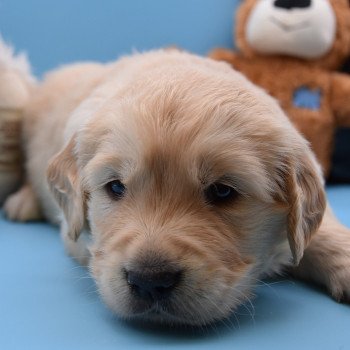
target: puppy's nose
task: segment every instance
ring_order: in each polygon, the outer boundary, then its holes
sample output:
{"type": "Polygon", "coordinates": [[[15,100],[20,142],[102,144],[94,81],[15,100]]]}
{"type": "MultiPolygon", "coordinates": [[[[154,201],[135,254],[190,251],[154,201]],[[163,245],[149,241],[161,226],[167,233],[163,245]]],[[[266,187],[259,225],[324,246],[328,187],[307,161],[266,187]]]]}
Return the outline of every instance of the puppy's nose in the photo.
{"type": "Polygon", "coordinates": [[[180,270],[165,270],[161,271],[143,270],[133,270],[127,271],[126,269],[126,276],[127,282],[134,293],[139,297],[145,300],[153,301],[157,301],[168,298],[181,279],[182,271],[180,270]]]}
{"type": "Polygon", "coordinates": [[[275,0],[274,5],[275,7],[289,10],[295,8],[306,8],[311,6],[311,0],[275,0]]]}

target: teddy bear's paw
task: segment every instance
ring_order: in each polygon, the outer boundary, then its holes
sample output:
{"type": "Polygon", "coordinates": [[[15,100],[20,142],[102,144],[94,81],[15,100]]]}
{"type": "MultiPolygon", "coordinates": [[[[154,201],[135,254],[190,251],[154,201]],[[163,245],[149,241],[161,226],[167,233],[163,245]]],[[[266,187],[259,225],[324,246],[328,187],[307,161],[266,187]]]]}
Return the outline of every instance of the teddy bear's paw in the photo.
{"type": "Polygon", "coordinates": [[[22,222],[34,220],[38,220],[42,219],[42,214],[40,208],[39,203],[32,189],[29,185],[25,185],[15,193],[8,197],[4,204],[4,212],[8,219],[15,221],[20,221],[22,222]]]}

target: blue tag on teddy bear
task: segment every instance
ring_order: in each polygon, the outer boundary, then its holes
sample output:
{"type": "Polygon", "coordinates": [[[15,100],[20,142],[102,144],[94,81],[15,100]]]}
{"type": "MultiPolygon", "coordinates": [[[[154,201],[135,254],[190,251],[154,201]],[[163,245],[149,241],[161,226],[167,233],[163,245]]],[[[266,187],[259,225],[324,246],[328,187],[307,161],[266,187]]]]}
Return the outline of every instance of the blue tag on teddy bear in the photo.
{"type": "Polygon", "coordinates": [[[314,89],[314,90],[304,86],[299,88],[294,91],[293,100],[294,106],[298,108],[302,108],[314,110],[319,110],[321,106],[321,100],[322,94],[320,89],[314,89]]]}

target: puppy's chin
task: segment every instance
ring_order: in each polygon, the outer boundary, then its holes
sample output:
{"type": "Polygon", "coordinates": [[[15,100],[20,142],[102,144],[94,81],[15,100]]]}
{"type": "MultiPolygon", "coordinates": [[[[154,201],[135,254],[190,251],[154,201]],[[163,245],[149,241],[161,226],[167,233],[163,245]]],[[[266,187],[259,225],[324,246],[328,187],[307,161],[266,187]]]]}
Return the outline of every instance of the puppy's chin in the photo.
{"type": "Polygon", "coordinates": [[[214,318],[210,319],[202,319],[202,317],[198,317],[197,319],[193,319],[191,315],[186,314],[180,315],[165,307],[156,305],[156,306],[150,308],[142,313],[136,314],[132,314],[128,315],[125,319],[132,322],[151,323],[157,325],[174,326],[178,326],[180,327],[185,326],[189,326],[198,327],[212,323],[222,319],[223,317],[214,318]]]}
{"type": "Polygon", "coordinates": [[[187,301],[185,297],[182,301],[176,300],[170,300],[165,303],[159,303],[141,306],[138,300],[131,298],[126,298],[119,302],[108,300],[103,292],[101,293],[102,297],[108,306],[115,312],[117,316],[123,319],[134,321],[151,322],[157,324],[187,326],[202,326],[222,320],[229,317],[240,304],[248,299],[251,294],[247,291],[237,293],[237,298],[235,303],[231,299],[227,305],[216,305],[217,300],[211,300],[205,297],[201,300],[193,301],[189,295],[187,301]],[[242,295],[245,296],[242,301],[242,295]]]}

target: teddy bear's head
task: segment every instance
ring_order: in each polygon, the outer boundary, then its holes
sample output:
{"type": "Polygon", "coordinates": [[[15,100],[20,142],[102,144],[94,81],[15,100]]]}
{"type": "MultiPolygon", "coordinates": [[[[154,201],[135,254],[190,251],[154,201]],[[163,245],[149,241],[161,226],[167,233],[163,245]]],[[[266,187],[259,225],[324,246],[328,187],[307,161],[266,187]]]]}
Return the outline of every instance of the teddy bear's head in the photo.
{"type": "Polygon", "coordinates": [[[350,52],[350,0],[243,0],[237,13],[236,42],[242,53],[248,57],[253,57],[257,55],[279,55],[295,57],[301,59],[312,61],[319,66],[324,68],[335,69],[341,66],[343,62],[350,52]]]}

